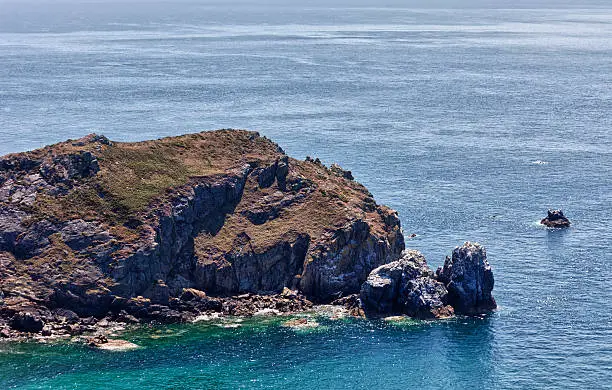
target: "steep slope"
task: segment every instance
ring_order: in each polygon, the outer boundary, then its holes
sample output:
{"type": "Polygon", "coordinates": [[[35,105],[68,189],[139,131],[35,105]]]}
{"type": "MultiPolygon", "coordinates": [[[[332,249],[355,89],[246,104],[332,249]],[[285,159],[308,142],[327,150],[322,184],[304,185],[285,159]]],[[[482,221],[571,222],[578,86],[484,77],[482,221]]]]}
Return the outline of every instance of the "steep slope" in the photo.
{"type": "Polygon", "coordinates": [[[326,302],[341,296],[357,292],[373,268],[397,259],[404,247],[399,219],[394,211],[376,204],[368,190],[338,167],[327,168],[316,160],[299,161],[288,157],[276,144],[254,132],[235,130],[221,130],[137,143],[112,142],[102,136],[92,135],[29,152],[10,155],[0,158],[0,288],[4,297],[0,304],[0,316],[11,319],[24,311],[69,308],[81,316],[101,315],[126,307],[133,297],[142,296],[159,305],[171,305],[186,289],[194,288],[215,296],[230,296],[245,293],[280,293],[286,287],[297,290],[312,300],[326,302]]]}

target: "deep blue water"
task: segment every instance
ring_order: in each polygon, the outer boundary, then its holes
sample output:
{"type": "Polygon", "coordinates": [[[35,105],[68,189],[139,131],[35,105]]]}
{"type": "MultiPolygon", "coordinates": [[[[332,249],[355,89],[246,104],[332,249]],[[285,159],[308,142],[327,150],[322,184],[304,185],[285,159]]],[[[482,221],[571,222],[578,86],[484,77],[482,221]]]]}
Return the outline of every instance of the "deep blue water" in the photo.
{"type": "Polygon", "coordinates": [[[405,9],[402,2],[320,2],[302,6],[245,1],[233,4],[186,1],[79,3],[0,0],[0,156],[97,131],[115,140],[140,140],[201,130],[232,127],[254,129],[278,142],[292,157],[319,156],[325,163],[339,162],[369,188],[378,201],[399,210],[405,232],[419,235],[406,244],[423,252],[434,267],[457,245],[468,239],[486,245],[496,280],[494,294],[501,309],[486,319],[465,319],[400,326],[367,321],[321,321],[325,326],[313,332],[297,332],[279,326],[278,322],[249,321],[239,329],[202,325],[171,328],[166,338],[151,338],[155,331],[139,331],[128,336],[144,348],[124,354],[92,351],[73,345],[0,345],[0,388],[299,388],[447,388],[609,388],[612,381],[612,208],[612,5],[609,1],[573,2],[472,2],[462,9],[453,1],[437,1],[431,10],[424,1],[405,9]],[[562,207],[575,224],[566,231],[549,231],[536,224],[549,207],[562,207]]]}

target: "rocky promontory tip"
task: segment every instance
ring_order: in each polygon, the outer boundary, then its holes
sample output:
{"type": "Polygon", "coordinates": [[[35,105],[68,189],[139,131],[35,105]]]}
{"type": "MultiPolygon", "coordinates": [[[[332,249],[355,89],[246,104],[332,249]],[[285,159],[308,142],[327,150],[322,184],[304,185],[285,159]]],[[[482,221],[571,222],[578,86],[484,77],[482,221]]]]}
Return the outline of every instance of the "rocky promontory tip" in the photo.
{"type": "Polygon", "coordinates": [[[208,312],[248,315],[267,310],[283,312],[298,311],[358,292],[372,269],[398,259],[405,246],[397,212],[376,203],[367,188],[355,181],[351,173],[335,165],[329,168],[316,160],[299,161],[286,155],[278,145],[252,131],[221,130],[135,143],[113,142],[98,134],[0,158],[0,336],[78,334],[114,323],[183,322],[208,312]]]}
{"type": "Polygon", "coordinates": [[[454,249],[451,257],[447,257],[443,267],[437,270],[438,280],[445,284],[448,294],[448,303],[454,307],[456,313],[472,315],[483,314],[495,309],[497,305],[491,293],[494,286],[494,279],[492,270],[487,260],[485,248],[477,243],[466,242],[465,244],[454,249]]]}
{"type": "Polygon", "coordinates": [[[564,215],[563,211],[559,209],[560,210],[549,210],[546,217],[539,222],[547,227],[554,228],[563,228],[570,227],[571,223],[568,218],[564,215]]]}
{"type": "Polygon", "coordinates": [[[476,243],[467,242],[462,246],[455,248],[451,257],[447,257],[443,268],[439,268],[434,275],[422,254],[414,250],[405,251],[399,260],[380,266],[372,271],[362,286],[360,298],[367,315],[372,316],[402,314],[417,318],[427,319],[436,318],[448,318],[455,314],[474,315],[490,312],[497,307],[491,293],[494,282],[491,268],[486,258],[485,248],[476,243]]]}

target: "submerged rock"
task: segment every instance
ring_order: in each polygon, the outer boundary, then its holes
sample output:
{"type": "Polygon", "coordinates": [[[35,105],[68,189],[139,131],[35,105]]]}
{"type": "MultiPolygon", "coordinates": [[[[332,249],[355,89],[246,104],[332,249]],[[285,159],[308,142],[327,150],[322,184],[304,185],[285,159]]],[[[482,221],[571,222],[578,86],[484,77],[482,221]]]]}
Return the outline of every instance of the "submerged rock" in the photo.
{"type": "Polygon", "coordinates": [[[570,227],[571,223],[568,218],[564,215],[562,210],[548,210],[547,216],[539,222],[547,227],[554,228],[563,228],[570,227]]]}
{"type": "Polygon", "coordinates": [[[100,335],[89,338],[87,341],[87,345],[94,348],[110,351],[126,351],[136,349],[140,347],[136,344],[125,340],[115,339],[108,339],[106,336],[100,335]]]}
{"type": "Polygon", "coordinates": [[[314,320],[306,318],[299,318],[283,322],[282,325],[283,326],[295,329],[308,329],[315,328],[319,326],[318,322],[314,320]]]}
{"type": "Polygon", "coordinates": [[[362,286],[360,297],[367,314],[378,314],[401,313],[417,318],[441,318],[453,316],[453,308],[447,306],[447,291],[443,284],[437,281],[432,271],[428,266],[422,254],[417,251],[406,251],[400,260],[389,263],[379,267],[372,271],[362,286]]]}
{"type": "Polygon", "coordinates": [[[466,242],[465,244],[454,249],[451,257],[446,258],[443,268],[437,269],[438,279],[443,283],[448,291],[448,302],[454,309],[456,313],[472,315],[486,313],[498,307],[491,293],[494,286],[494,279],[492,270],[487,260],[485,248],[477,243],[466,242]]]}

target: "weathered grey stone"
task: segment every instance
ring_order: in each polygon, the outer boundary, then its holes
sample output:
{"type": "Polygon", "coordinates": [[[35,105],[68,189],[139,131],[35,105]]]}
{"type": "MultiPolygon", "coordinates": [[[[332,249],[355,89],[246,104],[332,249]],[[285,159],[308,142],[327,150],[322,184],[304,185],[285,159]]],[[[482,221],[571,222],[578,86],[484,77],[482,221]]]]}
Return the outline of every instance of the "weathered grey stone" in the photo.
{"type": "Polygon", "coordinates": [[[78,314],[73,311],[67,309],[61,308],[52,311],[52,314],[56,317],[58,321],[62,321],[71,324],[77,323],[79,320],[79,318],[78,314]]]}
{"type": "Polygon", "coordinates": [[[22,224],[22,222],[25,218],[27,214],[22,211],[4,208],[5,207],[0,207],[0,251],[14,252],[16,244],[17,238],[27,230],[22,224]]]}
{"type": "Polygon", "coordinates": [[[446,307],[447,292],[444,286],[435,279],[422,254],[417,251],[406,251],[399,260],[381,266],[373,270],[361,288],[361,301],[368,314],[384,314],[399,313],[418,318],[438,318],[452,315],[452,309],[446,307]]]}
{"type": "MultiPolygon", "coordinates": [[[[374,268],[397,259],[404,248],[404,240],[399,223],[399,219],[391,219],[396,225],[388,225],[389,233],[386,240],[380,240],[373,235],[368,224],[363,221],[358,220],[342,228],[328,233],[323,241],[309,250],[300,282],[300,288],[306,295],[314,298],[319,301],[329,301],[335,298],[359,292],[362,284],[374,268]]],[[[395,215],[394,211],[388,212],[395,215]]]]}
{"type": "Polygon", "coordinates": [[[197,288],[218,294],[271,292],[281,292],[284,287],[294,285],[296,276],[301,273],[310,238],[304,235],[300,235],[291,241],[282,241],[260,253],[253,251],[250,242],[250,238],[245,234],[238,236],[233,245],[234,251],[219,258],[199,259],[195,269],[195,279],[197,288]]]}
{"type": "Polygon", "coordinates": [[[29,226],[26,232],[18,237],[15,244],[15,253],[18,257],[29,258],[40,254],[50,243],[49,236],[59,231],[54,224],[47,220],[41,220],[29,226]]]}
{"type": "Polygon", "coordinates": [[[78,251],[82,250],[90,246],[96,242],[108,242],[111,238],[109,232],[102,230],[99,225],[93,222],[87,222],[79,218],[78,220],[68,221],[60,231],[62,239],[71,249],[78,251]]]}
{"type": "Polygon", "coordinates": [[[157,304],[168,305],[170,297],[170,290],[166,283],[162,280],[157,280],[151,288],[150,292],[144,295],[149,296],[152,302],[157,304]]]}
{"type": "Polygon", "coordinates": [[[472,315],[485,313],[497,308],[496,303],[491,293],[494,286],[494,279],[492,270],[487,260],[486,249],[477,243],[466,242],[465,244],[454,249],[451,257],[446,258],[443,268],[438,270],[438,280],[445,284],[449,294],[449,302],[454,308],[457,313],[472,315]]]}
{"type": "Polygon", "coordinates": [[[98,162],[94,155],[90,152],[86,151],[82,151],[77,153],[57,156],[44,160],[40,167],[40,173],[45,180],[50,184],[65,183],[74,179],[86,178],[95,175],[100,169],[98,162]]]}
{"type": "Polygon", "coordinates": [[[289,172],[289,161],[288,156],[285,155],[280,158],[277,164],[276,175],[277,182],[280,189],[285,190],[286,188],[287,176],[289,172]]]}

